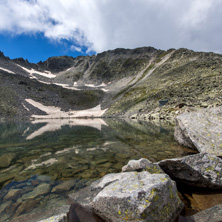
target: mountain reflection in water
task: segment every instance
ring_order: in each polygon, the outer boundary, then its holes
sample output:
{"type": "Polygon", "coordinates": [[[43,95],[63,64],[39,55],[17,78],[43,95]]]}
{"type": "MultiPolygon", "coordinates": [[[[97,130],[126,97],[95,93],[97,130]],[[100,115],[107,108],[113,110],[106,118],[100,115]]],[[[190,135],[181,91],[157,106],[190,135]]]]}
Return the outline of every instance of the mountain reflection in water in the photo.
{"type": "MultiPolygon", "coordinates": [[[[107,125],[104,120],[97,118],[99,119],[71,119],[73,120],[67,119],[59,119],[41,120],[34,120],[30,123],[35,124],[42,123],[46,123],[46,125],[45,125],[28,136],[27,137],[26,139],[29,140],[41,135],[46,132],[54,131],[59,130],[63,127],[61,126],[69,125],[70,127],[73,126],[86,126],[93,127],[101,131],[102,125],[107,125]]],[[[29,131],[29,127],[25,130],[24,134],[25,134],[29,131]]]]}
{"type": "Polygon", "coordinates": [[[128,120],[96,119],[60,119],[58,120],[37,120],[30,122],[4,122],[0,123],[0,193],[0,215],[1,221],[22,221],[35,221],[39,219],[64,212],[67,207],[67,195],[89,184],[93,181],[109,173],[120,172],[122,167],[131,159],[147,158],[153,162],[168,158],[171,158],[188,155],[191,151],[180,146],[173,140],[173,126],[169,125],[155,125],[149,122],[136,122],[128,120]]]}

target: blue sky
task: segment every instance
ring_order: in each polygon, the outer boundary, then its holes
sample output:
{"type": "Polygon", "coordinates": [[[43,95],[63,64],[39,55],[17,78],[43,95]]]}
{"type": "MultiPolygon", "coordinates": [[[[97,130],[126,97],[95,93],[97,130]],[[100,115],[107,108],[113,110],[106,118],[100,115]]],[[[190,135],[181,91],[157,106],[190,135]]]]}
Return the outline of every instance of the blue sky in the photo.
{"type": "Polygon", "coordinates": [[[222,0],[115,0],[0,0],[0,49],[7,56],[11,58],[19,57],[23,57],[31,62],[37,62],[40,60],[45,60],[50,56],[69,55],[74,56],[99,53],[107,50],[111,50],[117,48],[133,48],[146,46],[150,46],[160,49],[166,50],[170,48],[186,48],[198,51],[209,51],[222,53],[221,41],[222,37],[222,15],[221,11],[222,5],[222,0]]]}
{"type": "Polygon", "coordinates": [[[30,34],[22,34],[13,36],[9,33],[10,34],[0,34],[0,50],[4,52],[4,55],[9,57],[12,59],[22,57],[29,60],[29,62],[36,63],[40,61],[40,60],[44,61],[48,58],[53,56],[57,56],[66,55],[76,57],[80,55],[90,55],[96,53],[92,51],[87,53],[87,48],[82,46],[81,49],[78,45],[74,45],[72,41],[70,41],[63,39],[58,40],[60,41],[51,40],[45,37],[42,33],[30,34]],[[77,47],[78,51],[73,48],[77,47]]]}

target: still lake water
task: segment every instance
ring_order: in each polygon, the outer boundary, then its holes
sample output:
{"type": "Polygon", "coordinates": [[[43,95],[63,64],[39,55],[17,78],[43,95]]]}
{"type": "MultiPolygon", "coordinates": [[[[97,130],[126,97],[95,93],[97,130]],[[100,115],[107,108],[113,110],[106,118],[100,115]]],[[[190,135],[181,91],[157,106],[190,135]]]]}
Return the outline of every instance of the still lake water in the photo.
{"type": "Polygon", "coordinates": [[[62,212],[66,206],[68,194],[88,185],[93,181],[109,173],[120,172],[122,167],[131,159],[138,159],[143,157],[155,162],[163,159],[189,155],[192,151],[182,147],[175,142],[173,138],[174,126],[167,124],[159,124],[155,125],[149,122],[137,122],[128,120],[96,119],[75,119],[71,120],[60,120],[24,122],[0,122],[0,221],[33,221],[62,212]]]}

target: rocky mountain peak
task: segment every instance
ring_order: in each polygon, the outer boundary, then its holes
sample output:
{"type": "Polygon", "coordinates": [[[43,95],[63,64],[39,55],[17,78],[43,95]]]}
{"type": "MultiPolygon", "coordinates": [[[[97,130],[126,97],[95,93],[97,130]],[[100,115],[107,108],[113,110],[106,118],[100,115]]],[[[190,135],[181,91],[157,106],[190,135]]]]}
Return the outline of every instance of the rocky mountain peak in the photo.
{"type": "Polygon", "coordinates": [[[5,56],[3,52],[1,50],[0,52],[0,59],[9,60],[10,60],[10,58],[5,56]]]}
{"type": "Polygon", "coordinates": [[[38,67],[43,70],[48,70],[55,73],[66,70],[67,69],[74,65],[75,58],[68,56],[60,56],[58,57],[51,57],[47,59],[47,60],[43,62],[41,61],[38,63],[37,64],[38,67]]]}
{"type": "Polygon", "coordinates": [[[73,109],[92,108],[93,105],[101,105],[102,109],[107,109],[105,116],[119,116],[150,119],[157,118],[170,118],[180,112],[180,108],[193,107],[201,107],[218,106],[222,104],[220,86],[222,83],[222,55],[213,53],[200,52],[196,52],[186,49],[170,49],[166,51],[156,49],[152,47],[140,47],[142,48],[130,49],[118,48],[114,50],[110,50],[91,56],[80,56],[76,58],[65,56],[52,57],[44,61],[34,64],[22,58],[11,60],[4,56],[1,51],[0,56],[0,78],[0,90],[6,92],[5,87],[9,91],[2,98],[5,102],[0,109],[0,118],[4,108],[6,117],[12,108],[12,105],[7,102],[14,100],[14,111],[26,115],[25,108],[21,106],[25,98],[29,97],[37,102],[44,103],[44,105],[57,106],[63,109],[73,109]],[[167,104],[160,108],[158,102],[162,100],[168,100],[167,104]],[[19,84],[19,88],[14,87],[21,81],[22,75],[26,84],[19,84]],[[36,94],[31,98],[30,90],[36,94]],[[84,93],[84,101],[79,96],[84,93]],[[7,95],[11,100],[6,99],[7,95]],[[17,105],[16,101],[21,101],[17,105]],[[60,94],[63,89],[63,95],[60,94]]]}

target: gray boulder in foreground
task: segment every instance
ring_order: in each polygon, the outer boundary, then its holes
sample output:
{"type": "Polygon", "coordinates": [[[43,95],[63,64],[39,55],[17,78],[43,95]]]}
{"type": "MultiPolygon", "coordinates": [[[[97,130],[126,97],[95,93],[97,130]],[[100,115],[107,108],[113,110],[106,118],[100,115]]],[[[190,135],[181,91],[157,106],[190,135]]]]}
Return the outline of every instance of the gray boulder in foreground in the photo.
{"type": "Polygon", "coordinates": [[[170,179],[168,175],[164,174],[151,174],[146,171],[142,172],[126,172],[114,174],[108,174],[101,179],[95,182],[90,186],[80,191],[69,196],[71,200],[75,203],[98,214],[102,218],[107,221],[118,222],[129,221],[166,222],[170,222],[174,221],[182,209],[184,205],[178,196],[175,182],[170,179]]]}
{"type": "Polygon", "coordinates": [[[171,159],[159,161],[158,164],[164,171],[166,173],[173,179],[179,182],[193,186],[198,187],[208,188],[215,189],[222,189],[222,160],[218,157],[214,155],[201,153],[180,158],[171,159]]]}
{"type": "Polygon", "coordinates": [[[185,217],[185,222],[221,222],[222,220],[222,204],[214,206],[213,207],[200,212],[194,215],[189,217],[185,217]]]}
{"type": "Polygon", "coordinates": [[[187,113],[187,112],[177,116],[176,121],[176,125],[174,137],[179,143],[183,145],[191,148],[196,149],[201,153],[206,153],[213,154],[218,156],[222,156],[222,107],[216,107],[218,108],[206,109],[199,111],[187,113]]]}

